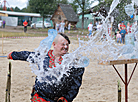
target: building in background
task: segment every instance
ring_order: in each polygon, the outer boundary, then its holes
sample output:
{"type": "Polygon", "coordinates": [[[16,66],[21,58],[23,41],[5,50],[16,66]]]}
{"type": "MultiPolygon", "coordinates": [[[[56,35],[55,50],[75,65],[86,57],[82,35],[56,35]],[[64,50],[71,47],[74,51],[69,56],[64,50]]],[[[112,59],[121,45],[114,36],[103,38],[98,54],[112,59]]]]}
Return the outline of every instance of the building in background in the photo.
{"type": "Polygon", "coordinates": [[[57,22],[59,22],[64,21],[65,23],[65,28],[67,28],[68,24],[71,23],[71,25],[74,25],[74,30],[76,26],[76,25],[79,20],[77,15],[74,11],[71,5],[67,4],[59,4],[57,8],[51,18],[52,21],[54,26],[55,26],[57,22]]]}
{"type": "MultiPolygon", "coordinates": [[[[23,26],[23,22],[25,19],[28,23],[28,26],[30,26],[31,22],[32,24],[33,19],[39,18],[42,16],[40,14],[34,13],[26,13],[20,12],[6,11],[0,10],[0,14],[1,18],[6,17],[8,19],[8,17],[12,17],[10,18],[15,17],[17,18],[17,26],[23,26]]],[[[6,20],[6,22],[7,22],[7,21],[6,20]]],[[[10,21],[8,21],[8,22],[9,22],[10,21]]],[[[7,24],[6,23],[6,25],[7,25],[7,24]]]]}

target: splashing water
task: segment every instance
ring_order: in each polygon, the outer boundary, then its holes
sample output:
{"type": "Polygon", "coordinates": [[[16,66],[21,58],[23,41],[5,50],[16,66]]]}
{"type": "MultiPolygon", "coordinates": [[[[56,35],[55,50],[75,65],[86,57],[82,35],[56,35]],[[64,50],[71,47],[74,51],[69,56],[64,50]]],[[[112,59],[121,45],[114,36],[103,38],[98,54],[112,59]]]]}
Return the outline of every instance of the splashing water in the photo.
{"type": "Polygon", "coordinates": [[[127,5],[125,7],[125,11],[128,16],[133,17],[134,11],[134,5],[132,4],[127,5]]]}
{"type": "Polygon", "coordinates": [[[135,41],[134,43],[134,35],[133,37],[134,33],[137,40],[138,38],[138,28],[134,28],[131,34],[128,34],[126,37],[126,45],[120,46],[109,36],[108,32],[109,20],[111,12],[112,12],[119,3],[119,0],[114,0],[112,3],[112,4],[107,17],[102,20],[103,22],[102,26],[104,26],[100,30],[95,33],[97,34],[94,34],[93,32],[92,37],[90,37],[88,41],[84,41],[79,39],[79,47],[71,53],[67,54],[66,53],[63,57],[63,60],[61,64],[56,63],[56,67],[50,68],[44,64],[44,59],[49,56],[46,55],[50,48],[54,39],[57,34],[57,31],[52,29],[48,31],[48,37],[40,42],[40,46],[36,49],[35,50],[35,54],[31,54],[28,58],[28,60],[31,64],[30,65],[32,69],[32,72],[36,74],[39,82],[46,82],[50,84],[57,83],[61,81],[59,80],[63,77],[63,73],[67,75],[67,71],[73,66],[76,68],[81,67],[85,67],[89,65],[89,61],[97,60],[99,61],[116,60],[122,58],[120,59],[138,58],[138,41],[135,41]],[[50,76],[53,80],[53,77],[56,77],[57,79],[51,81],[46,78],[46,77],[50,76]],[[101,35],[102,37],[104,33],[106,35],[106,39],[102,39],[101,41],[101,35]],[[44,65],[45,67],[45,69],[44,70],[44,65]]]}

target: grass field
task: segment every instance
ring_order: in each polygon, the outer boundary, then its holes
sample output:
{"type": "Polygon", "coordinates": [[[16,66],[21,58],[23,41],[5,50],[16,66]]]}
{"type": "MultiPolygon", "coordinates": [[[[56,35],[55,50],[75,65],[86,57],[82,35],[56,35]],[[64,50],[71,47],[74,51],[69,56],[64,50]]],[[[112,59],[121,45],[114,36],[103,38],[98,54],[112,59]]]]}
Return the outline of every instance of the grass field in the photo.
{"type": "MultiPolygon", "coordinates": [[[[37,36],[47,36],[48,34],[48,30],[53,28],[39,29],[33,29],[29,27],[27,29],[27,33],[25,33],[23,32],[23,28],[18,28],[8,29],[8,28],[3,31],[0,30],[0,36],[1,38],[3,34],[3,37],[12,37],[15,36],[13,37],[27,36],[32,36],[30,37],[37,36]]],[[[81,30],[83,29],[77,29],[79,30],[72,30],[71,29],[70,34],[68,34],[68,30],[65,30],[65,34],[67,34],[70,36],[74,36],[81,35],[86,36],[88,34],[88,30],[86,29],[81,30]]]]}

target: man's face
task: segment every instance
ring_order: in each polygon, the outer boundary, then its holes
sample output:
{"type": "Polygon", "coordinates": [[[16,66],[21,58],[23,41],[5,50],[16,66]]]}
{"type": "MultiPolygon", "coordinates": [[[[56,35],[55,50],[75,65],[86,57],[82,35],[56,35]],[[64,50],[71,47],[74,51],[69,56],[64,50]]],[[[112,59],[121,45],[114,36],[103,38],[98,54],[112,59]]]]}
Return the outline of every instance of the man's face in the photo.
{"type": "Polygon", "coordinates": [[[126,27],[122,27],[123,31],[125,28],[126,27]]]}
{"type": "Polygon", "coordinates": [[[67,40],[63,37],[61,35],[61,38],[60,36],[56,44],[54,41],[53,44],[55,54],[59,54],[57,55],[62,56],[67,53],[69,48],[69,44],[67,40]]]}

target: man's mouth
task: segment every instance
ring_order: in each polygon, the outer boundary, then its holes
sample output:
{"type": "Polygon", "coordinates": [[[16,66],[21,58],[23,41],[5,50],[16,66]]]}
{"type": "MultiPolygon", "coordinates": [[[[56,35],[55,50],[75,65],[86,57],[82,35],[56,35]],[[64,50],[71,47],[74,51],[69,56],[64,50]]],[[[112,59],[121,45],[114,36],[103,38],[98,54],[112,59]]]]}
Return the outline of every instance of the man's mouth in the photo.
{"type": "Polygon", "coordinates": [[[67,49],[63,49],[63,51],[67,52],[68,50],[67,49]]]}

